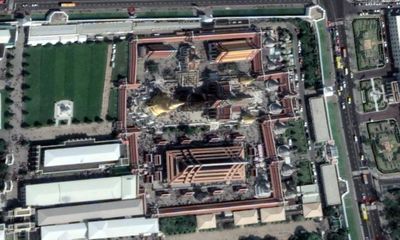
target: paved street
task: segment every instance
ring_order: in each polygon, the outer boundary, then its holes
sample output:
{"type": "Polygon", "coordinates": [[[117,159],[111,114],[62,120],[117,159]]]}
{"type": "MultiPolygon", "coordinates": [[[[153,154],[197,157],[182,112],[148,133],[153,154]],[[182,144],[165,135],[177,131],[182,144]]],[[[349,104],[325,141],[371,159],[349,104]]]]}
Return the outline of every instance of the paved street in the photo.
{"type": "MultiPolygon", "coordinates": [[[[360,122],[368,121],[371,118],[382,118],[386,115],[393,114],[394,110],[398,112],[398,107],[391,107],[387,111],[374,114],[370,114],[364,115],[357,112],[353,100],[348,104],[348,99],[354,99],[353,89],[355,89],[355,80],[351,79],[349,75],[345,76],[342,70],[337,70],[337,87],[345,81],[347,86],[338,98],[338,105],[341,110],[341,115],[344,132],[344,136],[347,148],[347,152],[349,168],[354,172],[358,172],[365,169],[368,174],[368,165],[360,160],[360,154],[362,154],[362,149],[361,142],[355,139],[356,135],[358,139],[360,135],[358,126],[360,122]]],[[[356,59],[354,55],[354,47],[352,35],[351,19],[361,10],[344,0],[338,1],[326,0],[322,0],[321,4],[325,6],[327,10],[328,19],[332,22],[336,23],[339,34],[340,46],[347,47],[349,58],[344,59],[344,66],[352,70],[356,70],[356,59]]],[[[357,210],[356,213],[360,213],[358,205],[368,199],[376,199],[376,192],[373,185],[371,175],[368,175],[369,180],[367,185],[363,182],[361,173],[352,177],[349,182],[350,192],[354,192],[354,197],[353,201],[357,210]]],[[[364,236],[366,238],[372,239],[381,235],[381,228],[377,210],[370,210],[368,213],[369,220],[365,221],[358,217],[363,230],[364,236]]],[[[372,77],[385,75],[390,70],[390,65],[387,65],[383,68],[354,74],[355,79],[372,77]]]]}

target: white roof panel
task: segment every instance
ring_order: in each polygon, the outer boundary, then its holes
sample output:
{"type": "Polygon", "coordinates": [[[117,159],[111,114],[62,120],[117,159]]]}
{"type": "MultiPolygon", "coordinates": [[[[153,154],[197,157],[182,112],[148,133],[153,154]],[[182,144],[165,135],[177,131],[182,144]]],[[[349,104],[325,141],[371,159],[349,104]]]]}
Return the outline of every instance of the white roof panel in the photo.
{"type": "Polygon", "coordinates": [[[44,155],[44,167],[51,167],[67,165],[86,164],[102,162],[118,161],[121,155],[120,146],[119,142],[113,144],[109,144],[75,147],[68,147],[64,148],[52,149],[45,150],[44,155]]]}
{"type": "Polygon", "coordinates": [[[139,199],[135,199],[120,201],[116,201],[95,203],[61,207],[41,209],[37,210],[37,221],[39,226],[48,225],[59,224],[63,224],[75,222],[80,222],[85,220],[96,219],[96,220],[123,217],[140,216],[144,215],[144,210],[143,201],[140,197],[139,199]]]}
{"type": "Polygon", "coordinates": [[[326,203],[328,206],[337,205],[341,204],[341,197],[339,189],[337,174],[335,165],[331,164],[326,164],[328,165],[322,165],[321,167],[321,171],[322,179],[324,190],[326,203]]]}
{"type": "Polygon", "coordinates": [[[26,185],[26,205],[31,206],[45,206],[63,204],[106,200],[119,199],[131,199],[136,198],[137,188],[137,175],[130,175],[126,176],[104,178],[59,182],[40,184],[26,185]],[[132,186],[132,188],[128,188],[125,186],[132,186]]]}
{"type": "Polygon", "coordinates": [[[86,236],[87,232],[87,228],[85,223],[78,223],[76,224],[71,224],[57,225],[51,226],[41,227],[41,239],[44,240],[74,240],[87,239],[86,236]]]}
{"type": "Polygon", "coordinates": [[[134,218],[130,219],[124,219],[103,221],[89,222],[88,225],[88,239],[94,239],[115,238],[122,237],[137,236],[142,234],[146,236],[147,235],[155,234],[159,232],[158,219],[152,218],[154,219],[138,218],[134,218]]]}

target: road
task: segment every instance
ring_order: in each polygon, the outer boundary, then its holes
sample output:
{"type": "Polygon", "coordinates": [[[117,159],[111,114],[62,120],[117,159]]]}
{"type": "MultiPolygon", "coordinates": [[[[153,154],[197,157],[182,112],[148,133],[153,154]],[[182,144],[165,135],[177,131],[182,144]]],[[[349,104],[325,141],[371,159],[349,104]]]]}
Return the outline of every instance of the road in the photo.
{"type": "MultiPolygon", "coordinates": [[[[74,0],[78,5],[73,9],[96,9],[119,8],[135,7],[139,8],[146,7],[162,8],[169,7],[188,7],[193,5],[204,6],[223,6],[246,5],[276,4],[282,5],[283,4],[304,4],[311,3],[311,0],[216,0],[218,1],[210,0],[193,0],[189,1],[175,0],[139,0],[135,1],[127,0],[118,0],[114,1],[104,0],[74,0]]],[[[59,1],[51,0],[14,0],[17,9],[23,6],[23,8],[32,11],[45,10],[59,8],[59,1]]]]}
{"type": "MultiPolygon", "coordinates": [[[[356,107],[354,103],[353,89],[355,89],[354,79],[350,78],[350,74],[345,75],[343,70],[337,70],[337,89],[341,86],[344,88],[339,97],[339,101],[341,110],[342,124],[344,127],[344,136],[348,152],[348,159],[353,173],[352,184],[356,199],[354,199],[357,205],[364,203],[368,203],[373,200],[377,200],[376,192],[372,182],[372,178],[368,168],[367,162],[361,160],[362,146],[359,140],[360,132],[358,126],[359,113],[356,111],[356,107]],[[367,174],[368,182],[364,182],[360,170],[367,174]]],[[[354,41],[346,35],[345,21],[348,16],[356,15],[363,8],[361,7],[352,5],[345,0],[336,1],[330,0],[322,0],[321,3],[327,11],[328,20],[336,25],[336,29],[338,30],[340,46],[346,48],[350,46],[347,41],[354,41]]],[[[359,223],[362,227],[365,239],[374,239],[379,237],[382,231],[380,225],[378,210],[368,210],[368,221],[363,220],[359,223]]],[[[364,78],[378,73],[371,71],[371,73],[353,74],[357,78],[364,78]]],[[[345,68],[351,69],[349,57],[343,59],[345,68]]],[[[384,68],[378,74],[388,72],[384,68]]]]}

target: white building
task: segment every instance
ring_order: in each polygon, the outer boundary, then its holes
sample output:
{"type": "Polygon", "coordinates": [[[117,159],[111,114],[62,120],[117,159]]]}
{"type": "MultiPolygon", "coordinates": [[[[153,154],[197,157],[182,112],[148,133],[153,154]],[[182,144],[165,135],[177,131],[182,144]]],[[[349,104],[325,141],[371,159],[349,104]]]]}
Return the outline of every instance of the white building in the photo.
{"type": "Polygon", "coordinates": [[[42,227],[41,230],[41,239],[44,240],[71,240],[86,239],[87,233],[87,227],[85,223],[76,223],[74,224],[70,224],[58,225],[42,227]]]}
{"type": "Polygon", "coordinates": [[[125,237],[136,236],[140,235],[147,236],[160,233],[159,232],[158,218],[147,219],[145,218],[133,218],[129,219],[124,219],[114,220],[100,221],[88,222],[88,239],[112,239],[120,237],[125,237]]]}
{"type": "Polygon", "coordinates": [[[159,227],[157,218],[148,219],[144,218],[133,218],[129,219],[123,219],[103,221],[96,221],[85,223],[79,223],[47,226],[41,227],[41,240],[72,240],[95,239],[113,239],[123,237],[140,236],[138,235],[147,236],[159,233],[159,227]]]}
{"type": "Polygon", "coordinates": [[[391,49],[395,68],[400,69],[400,16],[395,15],[391,16],[390,13],[388,18],[389,22],[389,29],[390,33],[391,49]]]}
{"type": "Polygon", "coordinates": [[[54,205],[96,201],[121,199],[119,200],[133,199],[137,197],[138,186],[137,175],[126,175],[128,176],[102,178],[82,180],[47,183],[39,184],[26,185],[26,206],[49,206],[54,205]]]}
{"type": "Polygon", "coordinates": [[[121,156],[121,151],[119,143],[114,143],[112,144],[107,144],[86,146],[72,147],[67,148],[47,149],[44,152],[44,167],[55,167],[69,165],[86,164],[106,162],[114,162],[119,160],[121,156]]]}
{"type": "Polygon", "coordinates": [[[322,184],[323,182],[324,193],[326,204],[326,205],[330,206],[335,205],[340,205],[341,203],[341,195],[339,190],[338,179],[335,165],[331,164],[321,165],[322,184]]]}
{"type": "Polygon", "coordinates": [[[313,122],[313,126],[315,138],[315,142],[318,143],[326,142],[326,141],[330,140],[330,136],[328,123],[327,118],[327,113],[325,107],[325,101],[323,97],[314,97],[309,99],[310,108],[313,122]]]}
{"type": "Polygon", "coordinates": [[[138,216],[144,216],[144,209],[143,198],[138,199],[125,200],[119,201],[115,201],[96,203],[84,204],[69,206],[50,208],[41,209],[37,210],[37,224],[41,226],[59,224],[66,224],[71,223],[82,222],[88,220],[97,219],[95,220],[103,219],[107,219],[127,217],[138,216]]]}

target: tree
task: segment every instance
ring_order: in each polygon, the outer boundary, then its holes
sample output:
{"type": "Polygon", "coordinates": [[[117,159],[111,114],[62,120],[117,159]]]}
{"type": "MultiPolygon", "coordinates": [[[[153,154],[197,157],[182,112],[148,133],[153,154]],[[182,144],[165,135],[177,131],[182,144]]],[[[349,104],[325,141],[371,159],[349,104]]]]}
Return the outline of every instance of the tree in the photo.
{"type": "Polygon", "coordinates": [[[348,238],[347,231],[344,229],[341,228],[339,229],[335,232],[328,232],[326,236],[326,239],[329,240],[347,240],[348,238]]]}
{"type": "Polygon", "coordinates": [[[306,230],[301,226],[296,228],[294,235],[293,235],[288,239],[291,240],[322,240],[321,236],[315,232],[309,232],[306,230]]]}
{"type": "Polygon", "coordinates": [[[25,83],[22,83],[21,86],[22,91],[23,90],[31,88],[30,87],[30,85],[25,83]]]}
{"type": "Polygon", "coordinates": [[[13,87],[7,86],[6,85],[5,89],[7,92],[11,92],[15,89],[13,87]]]}
{"type": "Polygon", "coordinates": [[[31,98],[30,97],[25,95],[25,96],[22,97],[22,101],[25,102],[31,101],[31,98]]]}

